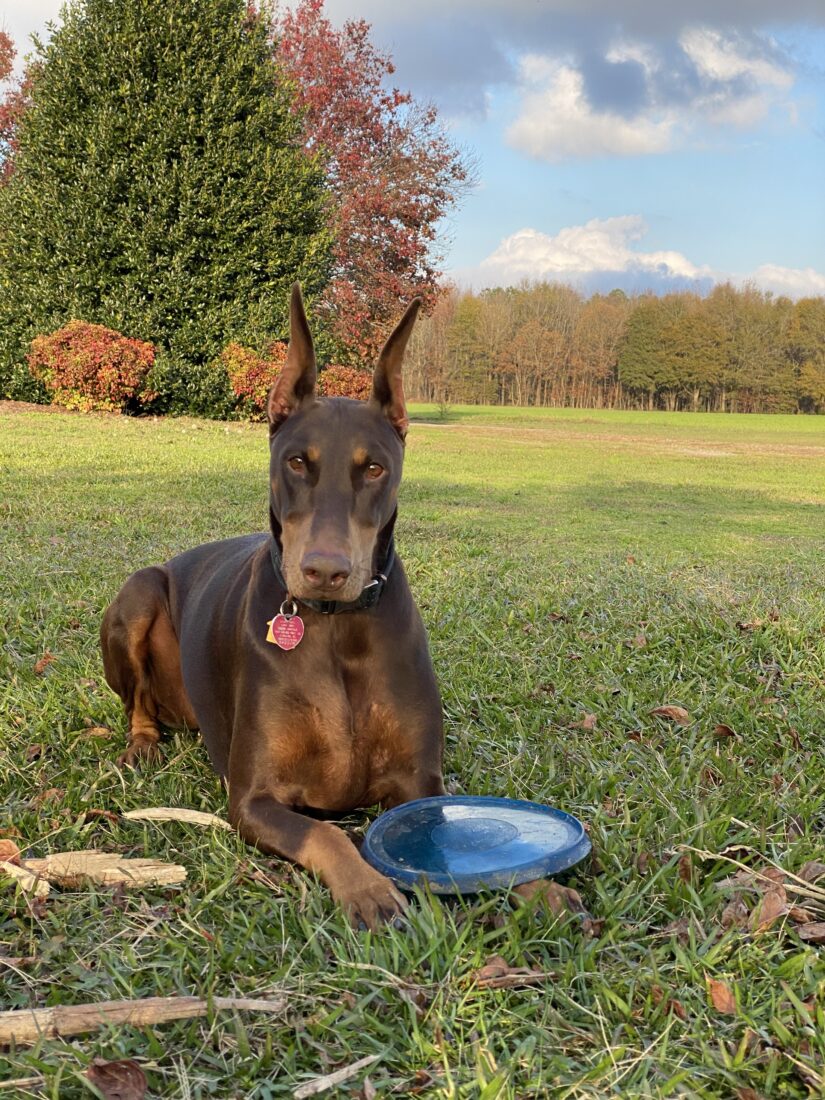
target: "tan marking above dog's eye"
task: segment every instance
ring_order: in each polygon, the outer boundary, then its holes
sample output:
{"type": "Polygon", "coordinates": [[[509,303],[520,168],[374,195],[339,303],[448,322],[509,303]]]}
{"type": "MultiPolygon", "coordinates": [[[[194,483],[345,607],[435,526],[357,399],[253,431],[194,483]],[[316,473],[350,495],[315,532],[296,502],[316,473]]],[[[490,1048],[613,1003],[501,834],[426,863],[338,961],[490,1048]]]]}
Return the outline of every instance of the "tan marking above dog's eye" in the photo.
{"type": "Polygon", "coordinates": [[[287,458],[287,463],[292,470],[298,472],[302,471],[307,467],[304,458],[299,455],[295,455],[287,458]]]}
{"type": "Polygon", "coordinates": [[[379,478],[384,472],[384,468],[377,463],[372,463],[366,468],[365,475],[367,478],[373,480],[379,478]]]}

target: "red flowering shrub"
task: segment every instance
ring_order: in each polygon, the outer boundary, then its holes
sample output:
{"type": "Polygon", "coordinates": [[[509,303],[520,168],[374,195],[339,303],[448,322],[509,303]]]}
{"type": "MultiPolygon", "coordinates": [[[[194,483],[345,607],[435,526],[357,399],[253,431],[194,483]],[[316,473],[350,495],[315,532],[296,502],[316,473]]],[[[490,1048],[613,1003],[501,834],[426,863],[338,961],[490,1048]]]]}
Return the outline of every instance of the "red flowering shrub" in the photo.
{"type": "Polygon", "coordinates": [[[220,362],[226,371],[234,394],[240,401],[243,411],[253,419],[261,419],[265,413],[269,390],[280,372],[286,357],[287,344],[275,343],[268,349],[266,357],[260,356],[250,349],[233,341],[225,347],[220,356],[220,362]]]}
{"type": "Polygon", "coordinates": [[[72,409],[110,411],[123,411],[132,401],[151,401],[154,395],[143,387],[154,361],[155,350],[152,344],[129,338],[103,326],[74,320],[55,332],[33,339],[27,359],[30,372],[53,393],[52,403],[72,409]]]}
{"type": "Polygon", "coordinates": [[[370,397],[372,390],[372,374],[366,371],[339,365],[330,365],[322,371],[319,378],[318,389],[325,396],[334,397],[338,396],[366,400],[370,397]]]}

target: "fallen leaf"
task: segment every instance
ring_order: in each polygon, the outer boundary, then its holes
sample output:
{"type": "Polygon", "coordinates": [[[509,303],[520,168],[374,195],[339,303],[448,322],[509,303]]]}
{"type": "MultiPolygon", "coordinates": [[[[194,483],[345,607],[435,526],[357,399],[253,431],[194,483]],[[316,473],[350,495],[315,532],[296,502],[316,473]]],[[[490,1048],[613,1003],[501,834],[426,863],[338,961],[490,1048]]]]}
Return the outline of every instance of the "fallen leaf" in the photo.
{"type": "Polygon", "coordinates": [[[799,926],[797,931],[801,939],[805,942],[815,944],[821,944],[825,943],[825,922],[814,922],[799,926]]]}
{"type": "Polygon", "coordinates": [[[773,622],[779,621],[780,617],[780,611],[776,606],[770,609],[768,615],[768,619],[773,622]]]}
{"type": "Polygon", "coordinates": [[[58,659],[51,652],[46,651],[40,659],[34,664],[33,669],[36,675],[43,675],[47,667],[58,659]]]}
{"type": "Polygon", "coordinates": [[[30,806],[34,808],[39,808],[47,803],[61,800],[65,794],[65,789],[53,787],[43,790],[33,797],[30,802],[30,806]]]}
{"type": "Polygon", "coordinates": [[[580,721],[572,724],[572,728],[582,728],[580,729],[591,731],[595,729],[597,721],[596,715],[591,713],[585,713],[580,721]]]}
{"type": "Polygon", "coordinates": [[[540,984],[554,977],[553,972],[544,972],[535,970],[528,967],[511,967],[502,956],[491,956],[483,966],[472,974],[472,982],[482,988],[510,988],[540,984]]]}
{"type": "Polygon", "coordinates": [[[715,725],[713,732],[716,737],[722,739],[736,736],[735,732],[729,725],[722,723],[715,725]]]}
{"type": "Polygon", "coordinates": [[[792,906],[788,908],[787,913],[790,919],[799,924],[807,924],[814,922],[814,914],[809,910],[803,907],[797,906],[792,906]]]}
{"type": "Polygon", "coordinates": [[[755,619],[748,622],[737,622],[738,629],[743,632],[752,632],[760,628],[764,625],[763,620],[755,619]]]}
{"type": "Polygon", "coordinates": [[[626,736],[628,740],[637,742],[641,742],[643,739],[643,735],[641,730],[636,729],[628,732],[626,736]]]}
{"type": "Polygon", "coordinates": [[[675,722],[679,725],[685,726],[690,724],[691,719],[688,711],[683,707],[676,705],[664,705],[651,709],[650,715],[666,718],[675,722]]]}
{"type": "Polygon", "coordinates": [[[647,643],[647,637],[642,633],[638,633],[633,639],[625,641],[625,645],[631,648],[636,648],[638,649],[646,647],[647,643]]]}
{"type": "Polygon", "coordinates": [[[805,863],[798,873],[798,877],[809,883],[814,883],[821,877],[825,876],[825,863],[813,860],[805,863]]]}
{"type": "Polygon", "coordinates": [[[549,620],[553,622],[569,622],[568,616],[562,613],[556,612],[550,612],[548,616],[549,620]]]}
{"type": "Polygon", "coordinates": [[[625,560],[627,564],[631,565],[636,563],[636,559],[635,556],[631,555],[627,555],[625,560]]]}
{"type": "Polygon", "coordinates": [[[20,849],[12,840],[6,839],[0,839],[0,862],[6,862],[17,865],[20,865],[20,849]]]}
{"type": "Polygon", "coordinates": [[[648,873],[655,859],[649,851],[641,851],[636,859],[636,867],[639,874],[644,875],[648,873]]]}
{"type": "Polygon", "coordinates": [[[103,809],[87,809],[81,813],[80,817],[87,821],[97,819],[104,819],[110,822],[115,823],[120,820],[119,815],[111,811],[103,809]]]}
{"type": "Polygon", "coordinates": [[[728,985],[722,981],[714,979],[707,979],[708,989],[713,1006],[718,1012],[726,1014],[736,1014],[736,1005],[735,996],[728,985]]]}
{"type": "Polygon", "coordinates": [[[777,885],[767,890],[764,894],[760,904],[754,913],[752,923],[754,932],[759,933],[767,931],[777,919],[785,914],[787,910],[787,896],[784,887],[777,885]]]}
{"type": "Polygon", "coordinates": [[[723,910],[720,919],[721,927],[726,930],[730,928],[741,928],[747,926],[750,921],[750,912],[741,895],[735,893],[723,910]]]}
{"type": "Polygon", "coordinates": [[[42,756],[44,751],[44,746],[40,743],[31,743],[26,751],[25,757],[27,762],[32,762],[42,756]]]}
{"type": "Polygon", "coordinates": [[[137,1062],[133,1058],[109,1062],[95,1058],[85,1074],[88,1079],[106,1100],[143,1100],[148,1086],[145,1075],[137,1062]]]}
{"type": "Polygon", "coordinates": [[[594,934],[597,930],[597,924],[585,907],[580,894],[575,889],[564,886],[550,879],[539,879],[518,885],[513,888],[512,894],[530,904],[536,903],[547,907],[554,916],[572,914],[581,918],[582,928],[587,934],[594,934]]]}

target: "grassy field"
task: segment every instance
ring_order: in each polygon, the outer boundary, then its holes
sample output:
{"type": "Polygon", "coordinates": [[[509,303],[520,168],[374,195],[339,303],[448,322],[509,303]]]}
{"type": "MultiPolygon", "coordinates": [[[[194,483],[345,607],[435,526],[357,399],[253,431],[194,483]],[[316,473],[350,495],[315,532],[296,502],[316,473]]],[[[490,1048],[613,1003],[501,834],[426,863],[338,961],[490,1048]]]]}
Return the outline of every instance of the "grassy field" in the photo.
{"type": "MultiPolygon", "coordinates": [[[[162,767],[135,775],[114,765],[125,731],[120,705],[104,683],[96,638],[101,612],[128,573],[203,541],[261,529],[266,524],[266,429],[185,420],[161,422],[0,409],[0,758],[3,762],[0,830],[34,855],[87,846],[184,863],[186,885],[125,894],[109,889],[63,890],[33,908],[7,884],[0,894],[0,1003],[6,1008],[169,994],[287,998],[281,1015],[227,1014],[145,1030],[119,1029],[0,1055],[0,1081],[33,1077],[50,1097],[90,1096],[84,1073],[92,1058],[136,1058],[157,1097],[289,1097],[300,1084],[373,1054],[378,1058],[333,1095],[452,1097],[808,1097],[825,1089],[825,961],[822,948],[802,941],[795,905],[824,921],[822,899],[786,890],[787,904],[770,920],[761,879],[730,880],[739,863],[795,873],[825,852],[825,592],[825,418],[479,409],[414,409],[397,540],[429,630],[446,713],[446,771],[452,790],[547,800],[586,820],[596,859],[574,880],[598,922],[596,936],[496,895],[453,903],[419,898],[407,929],[355,934],[308,876],[248,848],[233,835],[182,824],[130,824],[118,815],[137,806],[178,805],[224,813],[227,802],[196,739],[181,734],[168,741],[162,767]],[[494,989],[479,984],[476,972],[494,955],[547,976],[536,985],[494,989]],[[687,709],[684,726],[650,713],[664,704],[687,709]]],[[[346,824],[362,830],[369,815],[354,815],[346,824]]]]}

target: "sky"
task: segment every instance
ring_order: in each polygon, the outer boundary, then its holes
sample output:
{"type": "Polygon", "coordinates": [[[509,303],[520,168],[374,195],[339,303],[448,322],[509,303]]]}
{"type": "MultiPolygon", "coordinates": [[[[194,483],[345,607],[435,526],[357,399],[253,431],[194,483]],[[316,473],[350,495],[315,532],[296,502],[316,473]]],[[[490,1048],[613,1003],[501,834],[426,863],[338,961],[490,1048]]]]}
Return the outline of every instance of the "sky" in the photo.
{"type": "MultiPolygon", "coordinates": [[[[418,0],[414,6],[387,0],[325,0],[332,22],[362,17],[372,24],[373,41],[394,56],[396,85],[435,104],[454,141],[476,157],[480,182],[446,226],[445,270],[460,285],[477,288],[543,279],[570,283],[587,293],[621,287],[627,291],[706,290],[717,281],[751,282],[781,295],[825,294],[825,0],[509,0],[418,0]]],[[[0,0],[0,24],[25,52],[27,36],[58,16],[61,0],[0,0]]]]}

